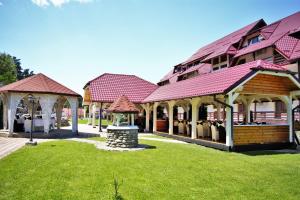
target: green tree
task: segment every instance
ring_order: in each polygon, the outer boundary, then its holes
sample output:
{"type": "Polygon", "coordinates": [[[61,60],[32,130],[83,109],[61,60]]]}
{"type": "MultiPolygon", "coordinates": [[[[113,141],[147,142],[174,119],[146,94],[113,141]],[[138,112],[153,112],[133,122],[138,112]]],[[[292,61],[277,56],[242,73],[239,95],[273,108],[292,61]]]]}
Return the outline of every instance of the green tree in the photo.
{"type": "Polygon", "coordinates": [[[17,77],[17,72],[15,63],[13,57],[8,54],[4,53],[0,53],[0,86],[8,84],[13,82],[16,81],[17,77]]]}
{"type": "Polygon", "coordinates": [[[19,59],[14,56],[13,59],[16,67],[17,75],[17,80],[21,80],[23,79],[31,76],[35,74],[34,73],[33,71],[30,71],[30,69],[24,69],[22,68],[20,59],[19,59]]]}

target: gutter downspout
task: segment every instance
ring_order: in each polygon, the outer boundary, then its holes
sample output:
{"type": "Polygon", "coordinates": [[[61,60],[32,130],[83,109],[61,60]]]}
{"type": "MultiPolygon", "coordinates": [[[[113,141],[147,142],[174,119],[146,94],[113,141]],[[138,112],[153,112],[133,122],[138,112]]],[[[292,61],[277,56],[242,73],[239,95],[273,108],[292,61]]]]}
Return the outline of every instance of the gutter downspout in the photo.
{"type": "Polygon", "coordinates": [[[231,126],[231,138],[233,142],[234,134],[233,136],[234,125],[233,120],[234,122],[233,118],[234,120],[233,113],[233,106],[230,105],[217,99],[215,95],[212,97],[214,97],[214,101],[220,104],[224,105],[224,106],[229,108],[231,113],[231,123],[232,121],[231,126]]]}

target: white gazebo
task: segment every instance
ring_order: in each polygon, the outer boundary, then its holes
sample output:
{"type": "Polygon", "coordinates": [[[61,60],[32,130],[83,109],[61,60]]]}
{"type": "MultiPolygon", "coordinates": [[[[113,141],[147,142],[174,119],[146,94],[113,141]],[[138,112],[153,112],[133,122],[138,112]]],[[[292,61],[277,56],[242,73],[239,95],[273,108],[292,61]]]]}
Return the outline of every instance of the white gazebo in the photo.
{"type": "MultiPolygon", "coordinates": [[[[57,129],[60,129],[63,107],[66,101],[68,101],[70,105],[72,113],[72,132],[77,134],[78,130],[78,98],[80,95],[66,87],[48,77],[40,73],[30,77],[13,83],[2,87],[0,87],[0,100],[3,104],[3,127],[4,131],[11,135],[14,131],[14,124],[18,107],[21,101],[28,109],[28,113],[31,114],[32,112],[32,104],[29,103],[27,98],[29,95],[35,98],[41,109],[41,113],[42,119],[39,120],[42,124],[44,133],[48,134],[50,130],[51,120],[52,114],[56,113],[57,125],[57,129]]],[[[36,110],[37,106],[34,106],[34,113],[36,110]]]]}

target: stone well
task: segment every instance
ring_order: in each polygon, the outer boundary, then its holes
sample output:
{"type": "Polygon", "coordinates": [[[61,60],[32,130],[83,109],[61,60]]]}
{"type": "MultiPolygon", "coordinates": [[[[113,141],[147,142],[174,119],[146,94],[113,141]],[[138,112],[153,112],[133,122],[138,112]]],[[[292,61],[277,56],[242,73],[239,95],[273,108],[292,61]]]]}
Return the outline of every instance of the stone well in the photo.
{"type": "Polygon", "coordinates": [[[115,148],[134,148],[138,146],[138,127],[134,125],[134,114],[137,114],[140,110],[131,102],[129,100],[126,96],[122,95],[111,104],[107,111],[112,113],[113,115],[113,125],[108,126],[107,131],[107,146],[115,148]]]}
{"type": "Polygon", "coordinates": [[[138,127],[136,126],[129,126],[123,127],[109,126],[107,129],[107,146],[115,148],[115,147],[126,148],[134,148],[138,146],[138,127]]]}

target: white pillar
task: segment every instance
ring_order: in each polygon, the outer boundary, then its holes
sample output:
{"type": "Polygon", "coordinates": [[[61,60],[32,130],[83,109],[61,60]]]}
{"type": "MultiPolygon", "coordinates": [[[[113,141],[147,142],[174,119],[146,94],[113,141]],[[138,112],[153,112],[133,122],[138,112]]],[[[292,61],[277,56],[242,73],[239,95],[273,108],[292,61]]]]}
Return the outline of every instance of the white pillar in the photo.
{"type": "Polygon", "coordinates": [[[146,117],[146,122],[145,126],[146,132],[149,132],[150,130],[150,105],[148,102],[145,107],[146,117]]]}
{"type": "Polygon", "coordinates": [[[14,125],[14,121],[18,104],[20,103],[20,101],[23,97],[23,96],[19,94],[11,93],[8,97],[8,125],[9,133],[12,134],[13,132],[14,125]]]}
{"type": "Polygon", "coordinates": [[[197,123],[199,112],[199,107],[201,100],[200,98],[194,98],[191,100],[192,108],[192,124],[191,137],[192,139],[196,139],[197,137],[197,123]]]}
{"type": "Polygon", "coordinates": [[[291,94],[288,96],[283,96],[279,97],[281,101],[285,103],[287,111],[287,122],[289,126],[289,142],[293,142],[293,128],[292,113],[293,105],[292,100],[292,96],[291,94]]]}
{"type": "Polygon", "coordinates": [[[71,107],[72,121],[72,132],[74,133],[78,133],[78,98],[76,97],[67,97],[67,98],[69,102],[71,107]]]}
{"type": "Polygon", "coordinates": [[[85,105],[83,108],[83,118],[86,119],[86,112],[87,110],[85,105]]]}
{"type": "Polygon", "coordinates": [[[248,99],[243,99],[242,101],[245,109],[245,113],[246,123],[250,123],[251,119],[251,114],[250,110],[252,102],[253,102],[254,98],[250,98],[248,99]]]}
{"type": "Polygon", "coordinates": [[[136,125],[134,123],[135,118],[134,120],[134,114],[131,114],[131,126],[132,126],[136,125]]]}
{"type": "Polygon", "coordinates": [[[291,142],[292,144],[293,140],[293,127],[292,114],[293,104],[292,99],[292,95],[289,95],[287,105],[286,104],[287,112],[287,118],[289,126],[289,142],[291,142]]]}
{"type": "Polygon", "coordinates": [[[158,104],[156,101],[153,106],[153,132],[156,132],[157,130],[157,110],[158,104]]]}
{"type": "Polygon", "coordinates": [[[2,96],[3,112],[3,128],[4,130],[8,129],[8,101],[6,96],[4,95],[2,96]]]}
{"type": "Polygon", "coordinates": [[[186,110],[186,120],[189,121],[189,115],[190,107],[191,106],[187,105],[186,110]]]}
{"type": "MultiPolygon", "coordinates": [[[[42,109],[43,120],[44,126],[44,133],[49,133],[50,124],[51,120],[51,116],[53,109],[55,103],[56,103],[58,96],[56,95],[39,95],[39,102],[42,109]]],[[[38,106],[37,105],[35,101],[34,107],[38,106]]]]}
{"type": "Polygon", "coordinates": [[[171,100],[173,101],[168,101],[168,109],[169,125],[169,135],[173,135],[173,128],[174,122],[173,117],[174,111],[173,113],[174,106],[176,102],[175,100],[171,100]]]}
{"type": "Polygon", "coordinates": [[[61,101],[59,101],[56,108],[56,117],[57,125],[57,129],[60,129],[61,127],[61,123],[62,113],[64,104],[64,100],[63,102],[61,101]]]}
{"type": "Polygon", "coordinates": [[[96,126],[96,106],[97,105],[93,104],[92,109],[92,125],[94,129],[96,126]]]}
{"type": "Polygon", "coordinates": [[[221,105],[219,104],[217,104],[217,119],[219,122],[222,118],[221,111],[221,105]]]}
{"type": "MultiPolygon", "coordinates": [[[[230,148],[233,144],[232,137],[232,122],[233,124],[232,117],[232,113],[230,108],[228,107],[226,107],[226,146],[230,146],[230,148]]],[[[227,96],[226,102],[228,105],[233,106],[233,100],[232,93],[228,93],[228,98],[227,96]]]]}
{"type": "Polygon", "coordinates": [[[91,125],[92,123],[92,112],[93,106],[92,108],[92,103],[90,103],[89,106],[89,114],[88,121],[88,125],[91,125]]]}

